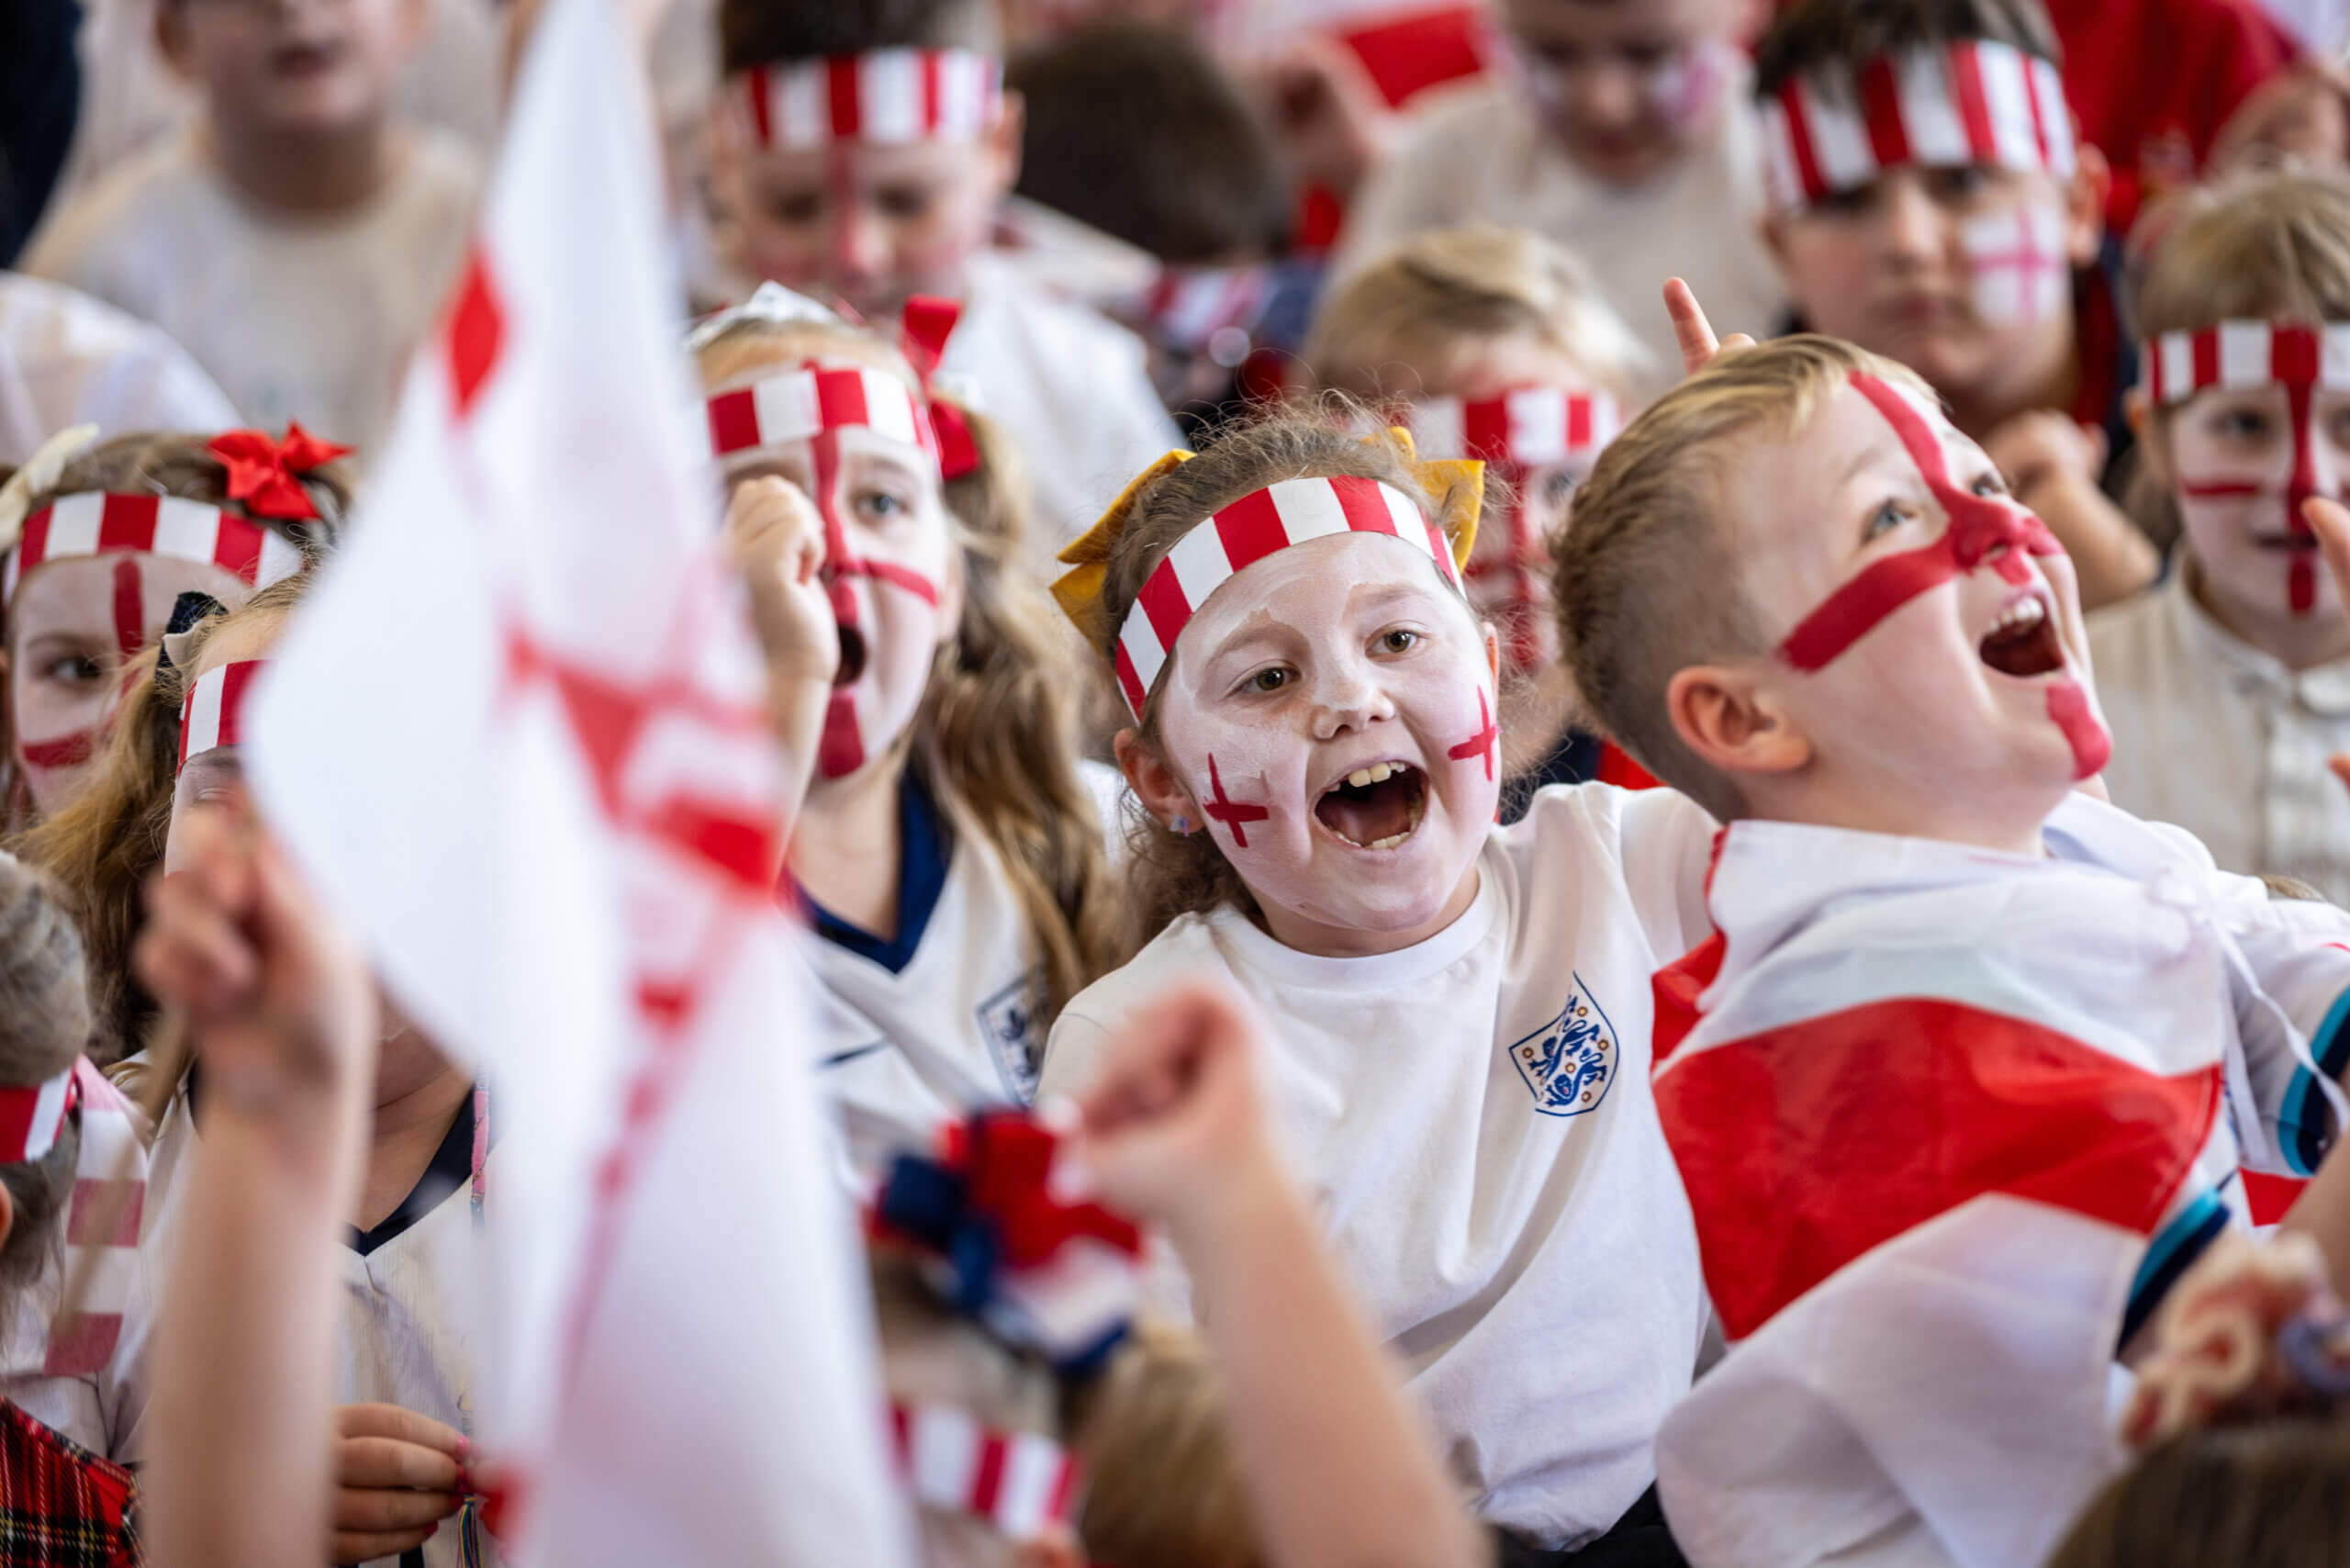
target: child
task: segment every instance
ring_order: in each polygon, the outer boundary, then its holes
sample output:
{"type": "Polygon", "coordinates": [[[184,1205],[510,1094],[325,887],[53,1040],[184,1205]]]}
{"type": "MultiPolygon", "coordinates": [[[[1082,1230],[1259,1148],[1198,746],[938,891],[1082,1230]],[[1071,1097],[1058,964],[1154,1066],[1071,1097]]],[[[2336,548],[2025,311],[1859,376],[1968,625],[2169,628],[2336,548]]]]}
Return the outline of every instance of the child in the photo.
{"type": "Polygon", "coordinates": [[[2318,563],[2317,541],[2299,513],[2309,494],[2340,498],[2350,480],[2350,387],[2324,351],[2350,331],[2350,193],[2333,179],[2283,174],[2240,182],[2199,197],[2165,235],[2138,292],[2134,315],[2146,338],[2143,386],[2130,409],[2152,490],[2181,535],[2178,556],[2162,586],[2090,618],[2089,643],[2115,749],[2104,777],[2116,805],[2188,828],[2232,871],[2285,873],[2310,882],[2335,902],[2350,902],[2350,801],[2326,767],[2329,756],[2350,749],[2350,618],[2318,563]]]}
{"type": "MultiPolygon", "coordinates": [[[[453,1567],[487,1546],[473,1513],[434,1532],[465,1501],[437,1458],[462,1454],[471,1414],[470,1282],[478,1279],[490,1137],[486,1093],[412,1025],[389,1010],[375,1056],[364,1173],[344,1238],[335,1562],[388,1561],[422,1547],[427,1563],[453,1567]]],[[[163,641],[154,669],[126,694],[102,770],[80,799],[29,837],[30,851],[77,889],[84,926],[94,933],[94,990],[111,1000],[118,1039],[140,1039],[155,1004],[127,971],[142,921],[142,884],[157,870],[177,869],[196,823],[250,823],[252,813],[237,756],[242,701],[310,579],[302,573],[259,593],[241,610],[223,616],[189,604],[163,641]]],[[[201,1053],[169,1096],[155,1138],[144,1255],[161,1274],[182,1246],[179,1170],[219,1096],[201,1053]]]]}
{"type": "Polygon", "coordinates": [[[869,321],[895,321],[912,295],[962,297],[968,310],[945,367],[977,388],[979,403],[1009,431],[1034,476],[1040,514],[1058,539],[1077,532],[1123,476],[1170,445],[1174,431],[1150,386],[1138,341],[1091,311],[1051,298],[985,246],[997,205],[1012,187],[1020,140],[1018,100],[1001,92],[1001,45],[988,0],[800,5],[785,0],[724,0],[719,10],[725,85],[715,108],[714,185],[744,274],[845,300],[869,321]]]}
{"type": "Polygon", "coordinates": [[[1498,638],[1461,596],[1454,555],[1467,556],[1480,481],[1473,465],[1416,466],[1395,436],[1361,442],[1316,420],[1277,418],[1227,435],[1198,457],[1155,465],[1076,546],[1057,595],[1116,672],[1136,722],[1116,741],[1123,769],[1150,820],[1136,829],[1134,896],[1159,935],[1066,1008],[1047,1051],[1045,1088],[1083,1087],[1100,1072],[1105,1038],[1174,972],[1224,973],[1275,1022],[1271,1114],[1296,1170],[1316,1193],[1325,1232],[1378,1331],[1412,1369],[1411,1387],[1481,1517],[1547,1549],[1583,1547],[1616,1531],[1609,1551],[1664,1550],[1661,1529],[1639,1522],[1655,1422],[1690,1383],[1707,1316],[1685,1210],[1646,1095],[1649,972],[1694,936],[1710,822],[1682,797],[1591,787],[1541,790],[1522,823],[1499,829],[1498,638]]]}
{"type": "Polygon", "coordinates": [[[310,439],[296,426],[282,442],[248,430],[213,438],[146,434],[124,435],[84,453],[90,431],[48,449],[0,488],[0,540],[9,543],[0,578],[0,659],[5,659],[7,695],[6,817],[20,826],[62,807],[87,776],[113,706],[141,652],[155,644],[181,594],[196,591],[229,606],[299,568],[307,555],[330,544],[349,503],[348,490],[331,461],[342,450],[310,439]]]}
{"type": "MultiPolygon", "coordinates": [[[[103,1080],[79,1056],[91,1019],[81,946],[68,915],[39,876],[12,857],[0,856],[0,1096],[9,1134],[0,1140],[0,1288],[10,1317],[38,1310],[39,1284],[56,1271],[51,1260],[76,1198],[77,1177],[93,1173],[76,1166],[85,1121],[100,1104],[120,1106],[103,1080]]],[[[0,1401],[0,1563],[17,1568],[87,1562],[127,1568],[142,1561],[133,1515],[136,1485],[129,1472],[55,1430],[12,1400],[0,1401]]]]}
{"type": "Polygon", "coordinates": [[[398,124],[389,108],[394,76],[420,35],[420,0],[351,0],[338,5],[218,5],[207,0],[159,0],[156,31],[174,68],[201,85],[206,102],[200,122],[126,162],[54,214],[24,262],[26,271],[62,281],[151,321],[188,349],[248,420],[274,426],[297,419],[330,440],[370,446],[386,427],[399,370],[437,308],[466,243],[479,176],[474,155],[446,132],[398,124]]]}
{"type": "Polygon", "coordinates": [[[1333,276],[1342,276],[1414,232],[1488,223],[1528,229],[1583,251],[1605,298],[1641,334],[1659,367],[1671,364],[1673,346],[1651,308],[1660,279],[1679,273],[1736,320],[1765,321],[1779,313],[1784,297],[1755,230],[1762,211],[1757,120],[1747,101],[1742,43],[1760,8],[1738,0],[1694,0],[1668,6],[1553,0],[1514,0],[1499,8],[1504,66],[1494,78],[1447,91],[1416,110],[1400,148],[1369,177],[1350,208],[1333,276]]]}
{"type": "MultiPolygon", "coordinates": [[[[844,1115],[852,1164],[870,1171],[885,1149],[920,1143],[974,1104],[1026,1103],[1046,1031],[1063,1002],[1113,961],[1120,941],[1094,786],[1077,763],[1079,683],[1017,562],[1022,520],[1000,440],[988,421],[952,408],[939,440],[929,391],[901,352],[772,286],[695,333],[715,451],[734,487],[730,514],[771,657],[771,678],[815,774],[798,810],[787,867],[822,941],[808,945],[822,1000],[822,1073],[844,1115]],[[802,549],[822,562],[821,589],[798,578],[802,549]]],[[[952,319],[924,306],[915,319],[952,319]]]]}
{"type": "MultiPolygon", "coordinates": [[[[2244,1218],[2243,1167],[2308,1174],[2340,1125],[2334,1079],[2350,1060],[2350,919],[2321,903],[2270,903],[2260,883],[2218,873],[2199,846],[2075,790],[2102,767],[2109,745],[2085,678],[2075,584],[2053,539],[1908,372],[1841,342],[1804,336],[1728,354],[1638,419],[1601,461],[1556,552],[1560,621],[1580,694],[1642,764],[1727,820],[1706,891],[1715,935],[1656,977],[1658,1103],[1695,1215],[1712,1299],[1734,1346],[1659,1433],[1660,1487],[1675,1535],[1694,1563],[2036,1562],[2112,1462],[2107,1393],[2114,1359],[2203,1245],[2244,1218]]],[[[2319,1235],[2340,1266],[2350,1237],[2319,1235]]]]}
{"type": "Polygon", "coordinates": [[[2106,455],[2129,439],[2119,415],[2128,364],[2109,288],[2099,272],[2105,163],[2093,148],[2076,148],[2053,36],[2036,0],[1804,0],[1782,12],[1759,48],[1754,89],[1764,117],[1771,203],[1765,231],[1803,325],[1897,359],[1922,375],[1949,403],[1959,428],[1985,444],[2024,501],[2047,520],[2076,564],[2087,607],[2121,599],[2154,577],[2154,550],[2098,487],[2106,455]]]}
{"type": "Polygon", "coordinates": [[[1512,778],[1594,777],[1599,767],[1598,746],[1586,739],[1556,752],[1572,702],[1550,612],[1549,540],[1566,523],[1573,492],[1653,374],[1645,349],[1595,290],[1575,256],[1525,230],[1484,229],[1424,234],[1368,263],[1325,296],[1305,353],[1315,386],[1349,394],[1409,422],[1421,456],[1482,460],[1488,481],[1477,542],[1464,569],[1472,607],[1501,628],[1503,653],[1501,711],[1505,769],[1512,778]]]}
{"type": "Polygon", "coordinates": [[[1235,384],[1254,353],[1293,345],[1315,275],[1310,268],[1276,266],[1288,246],[1292,193],[1270,134],[1240,88],[1200,42],[1171,29],[1108,24],[1086,28],[1014,58],[1006,78],[1024,106],[1018,195],[1145,252],[1147,271],[1136,286],[1096,301],[1131,322],[1151,348],[1152,376],[1166,405],[1191,432],[1237,410],[1245,387],[1235,384]]]}
{"type": "Polygon", "coordinates": [[[876,1203],[874,1274],[883,1360],[901,1449],[922,1503],[932,1562],[1005,1560],[971,1551],[992,1533],[1028,1562],[1345,1568],[1371,1562],[1454,1568],[1489,1561],[1419,1429],[1396,1399],[1387,1367],[1318,1249],[1306,1210],[1274,1156],[1251,1078],[1260,1032],[1228,993],[1194,983],[1150,999],[1102,1058],[1072,1147],[1015,1113],[974,1116],[941,1162],[901,1159],[876,1203]],[[1180,1451],[1142,1445],[1177,1410],[1217,1398],[1198,1382],[1206,1366],[1171,1330],[1151,1329],[1122,1344],[1121,1307],[1131,1305],[1140,1238],[1132,1223],[1106,1203],[1162,1225],[1194,1282],[1224,1403],[1181,1479],[1169,1468],[1180,1451]],[[986,1522],[975,1522],[968,1482],[998,1442],[1005,1457],[986,1522]],[[1069,1513],[1082,1494],[1085,1560],[1066,1524],[1038,1519],[1057,1493],[1069,1513]]]}

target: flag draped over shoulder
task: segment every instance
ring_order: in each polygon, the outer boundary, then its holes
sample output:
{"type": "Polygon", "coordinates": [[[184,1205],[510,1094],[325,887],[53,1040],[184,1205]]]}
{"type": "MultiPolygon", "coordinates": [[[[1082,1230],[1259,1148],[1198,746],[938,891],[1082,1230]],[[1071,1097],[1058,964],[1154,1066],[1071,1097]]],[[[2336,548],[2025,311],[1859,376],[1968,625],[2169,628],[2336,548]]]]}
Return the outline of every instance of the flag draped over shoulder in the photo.
{"type": "Polygon", "coordinates": [[[2255,883],[2226,878],[2112,808],[2083,801],[2058,814],[2126,865],[2006,857],[1945,844],[1781,823],[1739,823],[1723,833],[1707,895],[1716,936],[1657,978],[1655,1094],[1696,1221],[1708,1287],[1733,1348],[1666,1420],[1658,1441],[1659,1486],[1678,1540],[1698,1568],[1777,1568],[1823,1561],[1998,1568],[2041,1562],[2118,1459],[2109,1408],[2118,1347],[2200,1246],[2243,1209],[2238,1166],[2288,1168],[2296,1103],[2332,1134],[2333,1096],[2310,1089],[2311,1060],[2291,1013],[2260,987],[2266,964],[2305,1006],[2319,985],[2309,954],[2328,961],[2334,995],[2350,984],[2350,956],[2269,917],[2255,883]]]}
{"type": "Polygon", "coordinates": [[[614,0],[552,0],[532,42],[473,253],[436,333],[411,366],[395,430],[345,548],[297,617],[257,704],[248,764],[266,816],[339,911],[362,932],[394,997],[437,1041],[488,1076],[499,1123],[487,1204],[495,1298],[474,1359],[482,1452],[509,1481],[509,1551],[528,1562],[905,1562],[908,1524],[886,1474],[878,1384],[847,1216],[822,1161],[805,1057],[806,1012],[772,892],[781,851],[780,762],[766,721],[760,662],[720,554],[718,491],[698,444],[665,252],[649,109],[614,0]]]}

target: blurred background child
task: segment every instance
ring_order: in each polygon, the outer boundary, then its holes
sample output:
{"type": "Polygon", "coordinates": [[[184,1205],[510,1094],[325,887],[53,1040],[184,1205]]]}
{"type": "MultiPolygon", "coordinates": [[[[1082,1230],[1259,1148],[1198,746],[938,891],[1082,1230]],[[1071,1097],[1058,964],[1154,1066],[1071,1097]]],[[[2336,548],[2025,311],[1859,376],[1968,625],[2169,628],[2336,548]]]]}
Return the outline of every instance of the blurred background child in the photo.
{"type": "Polygon", "coordinates": [[[27,271],[63,282],[153,323],[188,349],[249,421],[274,427],[297,420],[327,439],[368,447],[385,431],[401,367],[441,302],[468,237],[480,175],[476,157],[446,131],[405,123],[392,111],[392,80],[420,36],[423,0],[293,0],[285,5],[160,0],[155,27],[174,68],[203,87],[202,118],[121,164],[52,216],[23,263],[27,271]]]}
{"type": "Polygon", "coordinates": [[[1472,606],[1501,630],[1503,756],[1511,777],[1534,785],[1600,777],[1600,742],[1563,734],[1572,703],[1569,679],[1560,664],[1549,577],[1551,538],[1569,522],[1573,491],[1658,372],[1644,345],[1596,291],[1583,262],[1560,246],[1524,230],[1489,228],[1425,234],[1404,241],[1339,282],[1321,301],[1305,352],[1315,386],[1361,399],[1386,420],[1410,428],[1421,459],[1473,458],[1485,464],[1486,489],[1475,545],[1463,569],[1472,606]]]}
{"type": "Polygon", "coordinates": [[[1064,539],[1082,528],[1130,473],[1173,443],[1174,430],[1150,385],[1140,341],[1091,309],[1053,297],[988,245],[998,206],[1015,184],[1022,134],[1019,99],[1002,93],[1001,31],[988,0],[797,5],[786,0],[724,0],[719,17],[725,84],[715,105],[714,183],[728,254],[745,281],[772,280],[850,307],[869,322],[893,322],[915,294],[961,299],[966,311],[944,366],[971,387],[977,404],[1009,431],[1034,484],[1042,526],[1064,539]],[[937,73],[939,95],[924,96],[924,73],[937,73]]]}
{"type": "Polygon", "coordinates": [[[2135,297],[2134,315],[2146,343],[2130,415],[2140,433],[2142,512],[2158,536],[2177,538],[2169,571],[2160,587],[2090,618],[2089,633],[2098,691],[2115,739],[2106,784],[2118,806],[2191,830],[2229,870],[2295,876],[2337,902],[2350,898],[2350,799],[2327,766],[2330,756],[2350,749],[2350,621],[2300,508],[2312,494],[2340,500],[2350,487],[2350,383],[2341,384],[2327,351],[2350,330],[2350,190],[2336,174],[2255,174],[2196,196],[2173,217],[2135,297]]]}

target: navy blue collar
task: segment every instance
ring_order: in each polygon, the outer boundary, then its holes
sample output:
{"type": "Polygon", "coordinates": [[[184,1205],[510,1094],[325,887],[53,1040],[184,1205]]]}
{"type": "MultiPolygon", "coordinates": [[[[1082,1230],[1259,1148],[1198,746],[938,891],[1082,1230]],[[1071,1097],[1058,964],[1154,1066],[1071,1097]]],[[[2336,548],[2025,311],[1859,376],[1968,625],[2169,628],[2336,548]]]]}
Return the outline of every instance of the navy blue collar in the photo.
{"type": "Polygon", "coordinates": [[[914,956],[943,892],[954,850],[953,832],[914,766],[904,769],[900,792],[900,865],[895,936],[883,939],[821,907],[801,887],[798,890],[819,936],[895,974],[902,972],[914,956]]]}

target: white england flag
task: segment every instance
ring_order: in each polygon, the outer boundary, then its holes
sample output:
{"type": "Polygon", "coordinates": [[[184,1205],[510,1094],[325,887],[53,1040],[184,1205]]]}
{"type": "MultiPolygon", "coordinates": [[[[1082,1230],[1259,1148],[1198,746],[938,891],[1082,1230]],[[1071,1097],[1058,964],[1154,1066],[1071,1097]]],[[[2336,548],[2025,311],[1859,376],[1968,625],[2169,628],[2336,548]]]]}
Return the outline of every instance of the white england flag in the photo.
{"type": "Polygon", "coordinates": [[[487,1206],[496,1266],[486,1345],[475,1356],[483,1454],[510,1483],[509,1556],[545,1563],[910,1562],[910,1522],[887,1476],[874,1359],[848,1216],[821,1159],[788,926],[771,897],[780,850],[779,761],[766,723],[759,660],[720,554],[718,492],[697,441],[665,252],[649,108],[614,0],[553,0],[530,48],[473,255],[439,330],[411,366],[396,427],[345,549],[294,623],[257,705],[248,762],[265,814],[338,909],[362,931],[395,998],[438,1040],[487,1074],[500,1125],[487,1206]]]}

